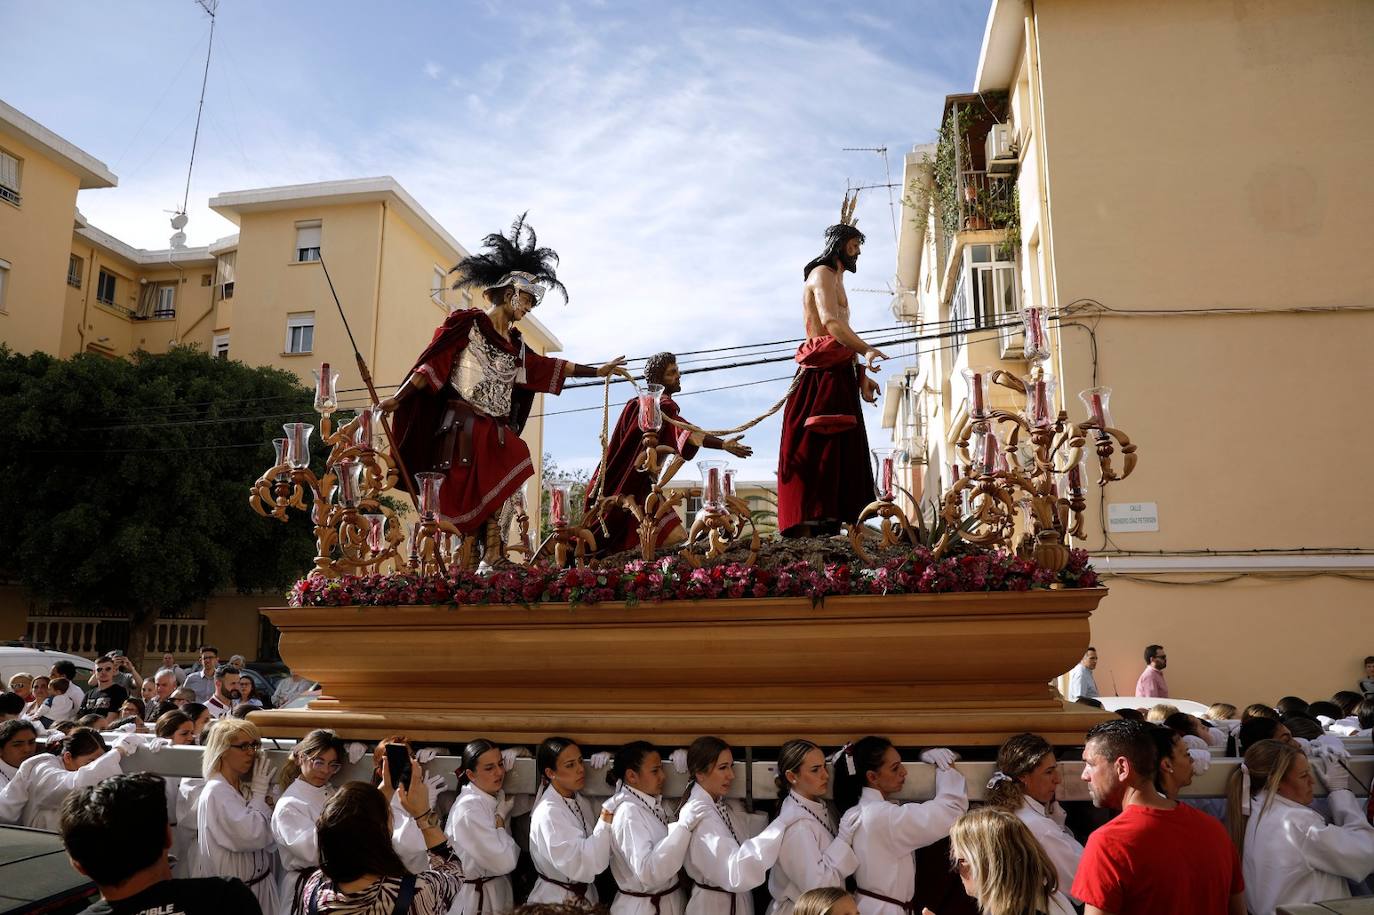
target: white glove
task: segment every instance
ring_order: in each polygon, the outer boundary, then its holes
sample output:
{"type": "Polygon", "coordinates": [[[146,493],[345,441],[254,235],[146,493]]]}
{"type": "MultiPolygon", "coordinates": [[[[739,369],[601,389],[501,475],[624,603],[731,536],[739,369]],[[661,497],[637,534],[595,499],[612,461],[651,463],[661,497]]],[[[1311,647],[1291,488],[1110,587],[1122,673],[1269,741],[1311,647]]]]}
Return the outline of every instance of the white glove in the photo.
{"type": "Polygon", "coordinates": [[[1211,761],[1211,752],[1205,749],[1189,749],[1188,754],[1192,762],[1192,771],[1194,776],[1200,776],[1210,769],[1211,761]]]}
{"type": "Polygon", "coordinates": [[[164,748],[172,746],[172,741],[167,738],[154,737],[150,738],[145,737],[143,740],[144,747],[151,753],[158,753],[164,748]]]}
{"type": "Polygon", "coordinates": [[[1322,715],[1317,715],[1316,719],[1322,726],[1324,731],[1329,731],[1336,722],[1336,719],[1322,715]]]}
{"type": "Polygon", "coordinates": [[[139,736],[130,732],[122,732],[115,735],[110,742],[111,748],[117,750],[122,757],[126,758],[136,753],[143,743],[139,736]]]}
{"type": "Polygon", "coordinates": [[[1292,737],[1291,740],[1305,755],[1311,757],[1313,753],[1313,748],[1311,743],[1308,739],[1297,737],[1292,737]]]}
{"type": "Polygon", "coordinates": [[[440,773],[431,774],[427,774],[423,780],[428,789],[432,807],[441,792],[446,791],[446,781],[444,776],[440,773]]]}
{"type": "Polygon", "coordinates": [[[619,791],[602,803],[602,810],[613,816],[618,807],[626,801],[626,795],[624,791],[619,791]]]}
{"type": "Polygon", "coordinates": [[[116,733],[138,733],[138,725],[134,722],[129,722],[115,729],[116,733]]]}
{"type": "Polygon", "coordinates": [[[363,743],[354,741],[346,745],[347,756],[350,764],[357,764],[368,752],[367,748],[363,743]]]}
{"type": "Polygon", "coordinates": [[[854,837],[860,822],[860,807],[856,805],[848,810],[841,818],[837,834],[837,838],[841,839],[844,843],[852,846],[854,837]]]}
{"type": "Polygon", "coordinates": [[[669,755],[669,761],[676,772],[680,774],[685,774],[688,772],[687,763],[687,750],[684,748],[677,748],[669,755]]]}
{"type": "Polygon", "coordinates": [[[438,749],[433,747],[427,747],[417,750],[414,757],[415,761],[423,765],[435,758],[438,754],[438,749]]]}
{"type": "Polygon", "coordinates": [[[1320,763],[1312,766],[1312,771],[1326,787],[1329,793],[1341,790],[1349,790],[1350,779],[1348,773],[1336,757],[1322,759],[1320,763]]]}
{"type": "Polygon", "coordinates": [[[1333,723],[1329,729],[1332,734],[1340,736],[1356,736],[1360,729],[1356,726],[1345,725],[1338,723],[1333,723]]]}
{"type": "Polygon", "coordinates": [[[256,759],[252,770],[250,791],[253,799],[266,801],[269,784],[274,768],[269,758],[264,754],[259,754],[256,759]]]}
{"type": "Polygon", "coordinates": [[[1330,757],[1336,759],[1344,759],[1349,758],[1350,754],[1343,741],[1335,735],[1325,734],[1312,741],[1312,748],[1319,756],[1330,757]]]}
{"type": "Polygon", "coordinates": [[[709,812],[711,808],[706,802],[699,799],[692,799],[682,805],[679,812],[677,822],[685,826],[690,830],[694,830],[701,821],[709,812]]]}
{"type": "Polygon", "coordinates": [[[503,766],[506,771],[513,771],[516,761],[519,757],[516,748],[511,747],[500,750],[500,754],[503,766]]]}
{"type": "Polygon", "coordinates": [[[593,754],[590,758],[590,764],[592,768],[600,770],[609,766],[612,760],[612,753],[605,751],[601,751],[593,754]]]}
{"type": "Polygon", "coordinates": [[[958,759],[958,755],[949,749],[941,748],[931,748],[920,753],[919,757],[921,761],[934,766],[940,770],[949,770],[958,759]]]}
{"type": "Polygon", "coordinates": [[[497,794],[496,816],[500,818],[503,823],[508,822],[510,813],[515,803],[515,797],[506,795],[503,789],[497,794]]]}
{"type": "Polygon", "coordinates": [[[1209,745],[1203,738],[1190,734],[1181,737],[1181,742],[1190,750],[1206,750],[1209,745]]]}

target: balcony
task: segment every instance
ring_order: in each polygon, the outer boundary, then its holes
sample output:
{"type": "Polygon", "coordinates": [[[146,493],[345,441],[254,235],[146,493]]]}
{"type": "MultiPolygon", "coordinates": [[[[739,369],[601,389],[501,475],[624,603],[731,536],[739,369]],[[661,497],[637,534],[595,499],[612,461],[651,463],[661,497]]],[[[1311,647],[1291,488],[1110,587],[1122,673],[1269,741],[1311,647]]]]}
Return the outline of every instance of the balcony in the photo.
{"type": "MultiPolygon", "coordinates": [[[[78,655],[91,656],[116,648],[123,649],[128,640],[129,623],[127,618],[91,616],[29,616],[24,639],[30,643],[45,645],[50,649],[78,655]]],[[[147,657],[156,657],[168,652],[183,659],[193,657],[199,646],[205,642],[206,619],[174,619],[157,620],[150,635],[146,650],[147,657]]]]}
{"type": "MultiPolygon", "coordinates": [[[[1003,124],[1010,128],[1008,103],[1005,94],[979,96],[975,94],[947,96],[933,168],[933,188],[943,250],[947,258],[955,253],[956,236],[965,232],[997,231],[1004,233],[1000,240],[1011,249],[1019,246],[1019,210],[1016,192],[1017,169],[1015,160],[1003,154],[996,162],[1000,167],[996,173],[988,169],[987,138],[994,125],[1003,124]]],[[[1014,250],[1007,250],[1008,260],[1016,254],[1014,250]]]]}

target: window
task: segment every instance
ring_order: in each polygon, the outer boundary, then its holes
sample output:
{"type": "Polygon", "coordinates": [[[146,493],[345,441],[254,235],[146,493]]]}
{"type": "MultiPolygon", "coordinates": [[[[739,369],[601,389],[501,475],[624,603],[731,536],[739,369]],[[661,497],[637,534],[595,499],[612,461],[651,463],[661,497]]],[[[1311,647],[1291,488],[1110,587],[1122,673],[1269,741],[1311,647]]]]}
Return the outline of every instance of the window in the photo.
{"type": "Polygon", "coordinates": [[[433,302],[438,305],[447,309],[445,284],[446,274],[441,268],[436,266],[433,270],[433,276],[431,286],[431,297],[433,302]]]}
{"type": "Polygon", "coordinates": [[[690,527],[697,515],[701,512],[703,505],[703,500],[701,496],[694,495],[687,498],[686,503],[686,521],[690,527]]]}
{"type": "Polygon", "coordinates": [[[228,359],[229,355],[229,333],[215,335],[212,340],[211,354],[214,358],[221,359],[228,359]]]}
{"type": "Polygon", "coordinates": [[[154,318],[169,318],[175,316],[175,301],[176,285],[164,284],[157,287],[153,314],[154,318]]]}
{"type": "Polygon", "coordinates": [[[98,272],[97,301],[109,305],[113,305],[115,301],[116,289],[116,276],[102,269],[98,272]]]}
{"type": "Polygon", "coordinates": [[[1014,318],[1017,314],[1016,270],[1014,262],[1002,260],[995,245],[971,245],[968,260],[970,275],[969,291],[972,296],[971,304],[973,327],[990,327],[1014,318]]]}
{"type": "Polygon", "coordinates": [[[18,158],[0,149],[0,199],[6,200],[17,205],[21,203],[21,166],[18,158]]]}
{"type": "Polygon", "coordinates": [[[69,264],[67,278],[67,284],[75,288],[80,289],[82,285],[82,276],[84,269],[84,260],[80,257],[74,254],[69,256],[69,264]]]}
{"type": "Polygon", "coordinates": [[[202,274],[200,284],[203,287],[207,287],[211,286],[213,282],[213,278],[212,274],[202,274]]]}
{"type": "Polygon", "coordinates": [[[319,220],[296,223],[296,262],[312,262],[320,260],[321,237],[321,224],[319,220]]]}
{"type": "Polygon", "coordinates": [[[7,311],[6,297],[10,276],[10,264],[7,260],[0,259],[0,312],[7,311]]]}
{"type": "Polygon", "coordinates": [[[216,283],[219,287],[221,299],[233,299],[234,290],[236,255],[236,251],[229,251],[217,257],[217,276],[216,283]]]}
{"type": "Polygon", "coordinates": [[[314,312],[288,315],[285,350],[289,354],[313,352],[314,312]]]}

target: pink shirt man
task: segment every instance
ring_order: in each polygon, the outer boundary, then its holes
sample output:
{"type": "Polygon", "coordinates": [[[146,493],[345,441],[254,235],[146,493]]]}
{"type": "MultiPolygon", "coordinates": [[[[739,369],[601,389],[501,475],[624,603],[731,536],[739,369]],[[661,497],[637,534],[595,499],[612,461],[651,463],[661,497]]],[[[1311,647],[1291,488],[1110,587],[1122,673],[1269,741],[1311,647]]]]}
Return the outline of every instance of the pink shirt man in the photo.
{"type": "Polygon", "coordinates": [[[1142,697],[1169,698],[1169,691],[1163,673],[1152,666],[1147,666],[1138,679],[1135,690],[1135,695],[1142,697]]]}

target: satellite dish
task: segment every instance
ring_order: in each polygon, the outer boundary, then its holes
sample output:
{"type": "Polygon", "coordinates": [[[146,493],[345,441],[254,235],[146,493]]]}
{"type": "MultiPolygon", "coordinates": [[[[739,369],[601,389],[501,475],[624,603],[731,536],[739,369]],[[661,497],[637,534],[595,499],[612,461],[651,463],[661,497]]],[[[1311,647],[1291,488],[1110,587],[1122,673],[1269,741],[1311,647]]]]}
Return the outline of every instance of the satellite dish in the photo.
{"type": "Polygon", "coordinates": [[[188,224],[188,216],[184,213],[178,213],[173,216],[170,222],[172,227],[177,230],[183,229],[188,224]]]}

